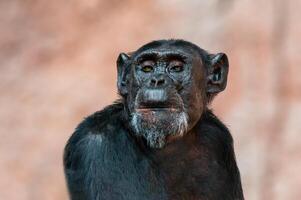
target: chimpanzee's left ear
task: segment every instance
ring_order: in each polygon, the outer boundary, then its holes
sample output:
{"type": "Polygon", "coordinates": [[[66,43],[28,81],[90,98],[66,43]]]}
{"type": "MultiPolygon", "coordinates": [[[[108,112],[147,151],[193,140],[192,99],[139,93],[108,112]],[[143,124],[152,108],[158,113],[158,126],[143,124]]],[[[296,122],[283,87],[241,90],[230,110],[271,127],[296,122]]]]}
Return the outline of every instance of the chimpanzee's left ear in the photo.
{"type": "Polygon", "coordinates": [[[223,53],[220,53],[216,54],[210,55],[210,65],[208,69],[207,70],[207,93],[217,93],[222,91],[226,88],[228,71],[229,65],[227,55],[223,53]]]}

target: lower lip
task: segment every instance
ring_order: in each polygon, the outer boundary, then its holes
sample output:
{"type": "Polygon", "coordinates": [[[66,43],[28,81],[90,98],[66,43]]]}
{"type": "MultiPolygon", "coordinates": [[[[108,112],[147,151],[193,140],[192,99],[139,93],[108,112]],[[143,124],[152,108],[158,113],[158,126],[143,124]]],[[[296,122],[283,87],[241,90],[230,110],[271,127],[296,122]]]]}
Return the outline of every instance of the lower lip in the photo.
{"type": "Polygon", "coordinates": [[[138,108],[137,111],[140,112],[151,112],[149,111],[157,112],[161,112],[159,111],[164,112],[168,112],[166,111],[171,112],[175,112],[179,111],[178,109],[174,108],[138,108]]]}

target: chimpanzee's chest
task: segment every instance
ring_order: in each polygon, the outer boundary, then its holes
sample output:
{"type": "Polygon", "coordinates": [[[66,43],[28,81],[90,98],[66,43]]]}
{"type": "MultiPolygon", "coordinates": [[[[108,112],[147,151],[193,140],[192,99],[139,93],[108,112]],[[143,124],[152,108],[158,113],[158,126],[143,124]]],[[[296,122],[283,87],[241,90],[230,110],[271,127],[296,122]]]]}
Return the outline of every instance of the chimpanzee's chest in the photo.
{"type": "Polygon", "coordinates": [[[127,199],[128,196],[132,199],[170,199],[174,200],[213,199],[219,199],[223,194],[219,194],[222,187],[226,184],[227,172],[215,161],[214,156],[207,153],[207,149],[200,146],[193,145],[179,144],[175,143],[174,145],[169,145],[162,150],[158,150],[149,152],[143,152],[129,144],[125,147],[123,152],[116,152],[116,157],[110,165],[111,167],[106,169],[111,174],[114,180],[108,180],[108,185],[113,185],[106,195],[112,199],[127,199]]]}
{"type": "Polygon", "coordinates": [[[223,199],[221,193],[227,181],[228,176],[227,172],[216,160],[214,154],[210,154],[206,147],[193,144],[187,145],[183,143],[178,145],[168,146],[164,151],[157,154],[155,160],[160,172],[160,174],[163,179],[169,199],[207,199],[223,199]]]}

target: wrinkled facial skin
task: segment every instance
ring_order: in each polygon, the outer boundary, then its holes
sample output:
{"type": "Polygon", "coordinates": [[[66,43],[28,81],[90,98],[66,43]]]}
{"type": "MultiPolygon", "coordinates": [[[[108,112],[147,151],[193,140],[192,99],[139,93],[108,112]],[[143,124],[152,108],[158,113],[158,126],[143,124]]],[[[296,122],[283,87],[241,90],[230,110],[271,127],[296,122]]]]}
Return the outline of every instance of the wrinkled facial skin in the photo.
{"type": "Polygon", "coordinates": [[[205,86],[205,72],[201,57],[192,49],[169,46],[167,47],[162,46],[137,53],[132,57],[129,65],[130,69],[129,76],[127,76],[127,91],[130,91],[126,98],[127,107],[131,120],[131,125],[136,135],[143,136],[146,140],[149,146],[153,148],[161,148],[165,146],[169,138],[180,137],[190,130],[198,121],[203,111],[206,94],[204,90],[205,86]]]}

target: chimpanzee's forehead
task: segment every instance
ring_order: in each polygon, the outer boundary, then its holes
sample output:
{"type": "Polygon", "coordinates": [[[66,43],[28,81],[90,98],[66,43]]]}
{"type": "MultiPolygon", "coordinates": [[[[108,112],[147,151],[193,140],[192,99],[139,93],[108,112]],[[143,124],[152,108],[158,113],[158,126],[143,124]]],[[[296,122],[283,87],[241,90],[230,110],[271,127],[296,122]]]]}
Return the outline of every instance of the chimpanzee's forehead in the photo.
{"type": "Polygon", "coordinates": [[[177,58],[188,59],[194,57],[197,55],[196,52],[192,52],[185,50],[179,49],[161,48],[156,48],[154,49],[150,49],[140,52],[133,57],[134,60],[138,60],[141,58],[157,58],[157,59],[161,58],[165,58],[172,57],[177,58]]]}
{"type": "Polygon", "coordinates": [[[176,39],[170,39],[168,40],[156,40],[148,43],[139,48],[137,51],[142,51],[146,49],[148,49],[160,47],[172,47],[185,48],[189,48],[200,49],[200,47],[190,42],[184,40],[176,39]]]}
{"type": "Polygon", "coordinates": [[[191,57],[200,56],[200,51],[201,49],[197,46],[191,43],[184,41],[156,41],[145,45],[140,48],[133,54],[133,58],[135,59],[139,59],[139,57],[142,57],[149,54],[155,55],[159,57],[169,55],[176,55],[184,57],[182,58],[187,58],[191,57]]]}

